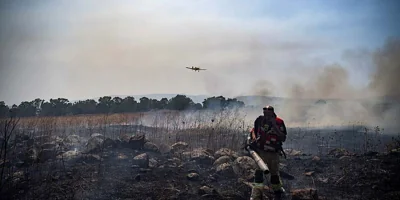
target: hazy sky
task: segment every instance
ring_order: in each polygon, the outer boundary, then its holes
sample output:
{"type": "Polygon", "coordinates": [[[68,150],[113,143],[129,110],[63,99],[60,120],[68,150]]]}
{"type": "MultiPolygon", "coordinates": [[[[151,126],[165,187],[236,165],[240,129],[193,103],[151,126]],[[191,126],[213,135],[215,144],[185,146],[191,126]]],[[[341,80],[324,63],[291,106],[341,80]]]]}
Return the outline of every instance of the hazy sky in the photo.
{"type": "Polygon", "coordinates": [[[312,0],[282,1],[253,0],[249,1],[229,0],[163,0],[151,1],[147,0],[103,1],[77,0],[53,1],[39,0],[37,1],[1,1],[0,20],[0,99],[10,104],[41,97],[45,99],[63,97],[73,100],[109,95],[131,95],[157,93],[174,93],[220,95],[266,94],[281,96],[287,96],[293,93],[293,88],[288,92],[287,86],[296,82],[304,84],[316,77],[309,75],[313,72],[324,71],[326,66],[334,66],[334,72],[339,74],[333,82],[341,82],[344,76],[352,87],[361,88],[368,84],[370,75],[373,68],[369,58],[372,52],[383,46],[388,37],[400,36],[400,29],[398,24],[400,3],[396,0],[369,0],[359,1],[354,0],[316,1],[312,0]],[[207,68],[207,71],[195,72],[184,68],[192,65],[207,68]]]}

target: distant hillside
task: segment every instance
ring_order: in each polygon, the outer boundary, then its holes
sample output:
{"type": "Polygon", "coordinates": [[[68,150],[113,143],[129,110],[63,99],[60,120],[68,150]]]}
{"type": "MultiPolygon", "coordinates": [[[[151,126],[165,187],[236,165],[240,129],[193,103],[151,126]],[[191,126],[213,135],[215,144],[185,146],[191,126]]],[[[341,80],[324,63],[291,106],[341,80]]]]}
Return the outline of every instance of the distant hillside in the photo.
{"type": "Polygon", "coordinates": [[[245,103],[245,105],[251,106],[255,106],[267,104],[274,104],[280,101],[284,100],[284,98],[278,97],[257,96],[256,96],[237,96],[236,99],[245,103]]]}

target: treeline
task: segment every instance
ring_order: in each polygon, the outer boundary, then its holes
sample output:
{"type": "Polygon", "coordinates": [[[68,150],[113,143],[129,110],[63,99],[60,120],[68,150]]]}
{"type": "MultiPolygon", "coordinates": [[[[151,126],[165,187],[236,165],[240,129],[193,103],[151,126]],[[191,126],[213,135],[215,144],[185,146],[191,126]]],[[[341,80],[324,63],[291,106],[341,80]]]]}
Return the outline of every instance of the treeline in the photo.
{"type": "Polygon", "coordinates": [[[32,101],[24,101],[17,105],[7,106],[4,101],[0,101],[0,117],[18,116],[19,117],[48,116],[64,116],[69,115],[92,114],[121,113],[148,112],[147,111],[166,109],[171,110],[190,110],[213,109],[223,109],[237,107],[243,107],[244,103],[234,98],[226,98],[222,96],[217,96],[206,98],[202,103],[194,103],[192,99],[184,95],[178,95],[170,99],[164,98],[160,100],[143,97],[137,101],[134,97],[129,96],[124,98],[107,96],[101,97],[97,101],[93,99],[89,99],[72,103],[67,99],[63,98],[51,99],[47,101],[38,98],[32,101]]]}

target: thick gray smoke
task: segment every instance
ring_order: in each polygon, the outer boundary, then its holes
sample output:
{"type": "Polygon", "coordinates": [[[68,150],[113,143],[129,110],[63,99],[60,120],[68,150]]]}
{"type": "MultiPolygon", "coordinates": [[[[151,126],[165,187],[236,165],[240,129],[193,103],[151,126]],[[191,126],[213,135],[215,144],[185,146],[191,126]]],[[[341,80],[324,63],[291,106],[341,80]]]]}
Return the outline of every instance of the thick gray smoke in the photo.
{"type": "Polygon", "coordinates": [[[374,72],[371,77],[371,81],[369,86],[371,91],[376,95],[380,97],[387,97],[394,98],[400,101],[400,89],[399,85],[400,77],[400,40],[391,38],[385,44],[382,48],[377,50],[374,55],[373,59],[375,64],[374,72]]]}
{"type": "MultiPolygon", "coordinates": [[[[278,101],[274,101],[270,99],[266,99],[261,103],[253,101],[252,103],[263,104],[270,104],[275,106],[277,113],[285,119],[290,126],[320,126],[361,124],[369,126],[377,126],[393,128],[398,126],[397,123],[399,119],[400,111],[399,107],[400,87],[398,87],[400,76],[400,40],[388,39],[383,47],[367,54],[371,56],[357,56],[353,54],[345,55],[354,59],[364,59],[358,62],[368,62],[365,59],[370,59],[373,67],[372,73],[370,76],[370,84],[364,87],[355,87],[351,84],[348,69],[338,64],[316,67],[311,70],[301,74],[302,79],[292,80],[273,88],[286,91],[287,96],[284,100],[278,101]]],[[[264,84],[264,88],[260,87],[252,94],[259,95],[274,96],[271,88],[272,84],[264,84]]],[[[261,109],[258,109],[254,115],[261,114],[261,109]]],[[[359,70],[364,70],[360,66],[359,70]]]]}

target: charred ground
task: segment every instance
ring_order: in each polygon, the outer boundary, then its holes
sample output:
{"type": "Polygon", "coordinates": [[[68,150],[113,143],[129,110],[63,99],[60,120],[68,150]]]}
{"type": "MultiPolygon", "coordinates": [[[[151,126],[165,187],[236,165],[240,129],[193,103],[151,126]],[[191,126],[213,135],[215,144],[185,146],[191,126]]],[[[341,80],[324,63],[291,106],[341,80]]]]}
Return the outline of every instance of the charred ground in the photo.
{"type": "MultiPolygon", "coordinates": [[[[256,164],[242,148],[246,133],[237,129],[215,128],[193,128],[174,130],[156,127],[109,125],[105,132],[102,128],[78,131],[74,134],[47,135],[43,132],[34,134],[20,133],[10,141],[7,160],[2,162],[3,175],[1,196],[5,199],[155,199],[249,199],[253,174],[256,164]],[[105,134],[93,133],[88,137],[86,132],[100,132],[105,134]]],[[[281,172],[288,195],[288,199],[328,199],[399,199],[400,178],[399,155],[399,140],[373,131],[362,133],[362,127],[341,129],[290,129],[291,136],[284,148],[288,159],[282,159],[281,172]]],[[[270,191],[266,187],[265,194],[271,197],[270,191]]]]}

